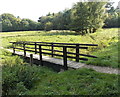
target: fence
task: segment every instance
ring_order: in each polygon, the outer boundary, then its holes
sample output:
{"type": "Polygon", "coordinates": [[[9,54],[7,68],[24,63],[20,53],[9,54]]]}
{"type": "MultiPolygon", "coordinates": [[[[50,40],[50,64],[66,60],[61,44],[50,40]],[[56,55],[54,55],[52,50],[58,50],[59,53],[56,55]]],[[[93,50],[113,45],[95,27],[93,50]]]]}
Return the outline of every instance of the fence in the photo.
{"type": "Polygon", "coordinates": [[[68,68],[67,64],[67,60],[68,58],[72,59],[75,59],[76,62],[80,62],[78,61],[81,60],[87,61],[89,59],[87,58],[83,58],[83,57],[81,58],[80,56],[90,57],[94,58],[98,58],[97,57],[92,55],[82,54],[80,52],[81,49],[88,49],[89,46],[99,46],[96,44],[86,44],[70,43],[61,43],[45,42],[36,42],[24,41],[21,41],[17,42],[9,42],[13,44],[12,49],[13,47],[13,52],[14,54],[16,49],[24,51],[24,57],[26,57],[26,53],[27,51],[32,52],[36,53],[35,54],[39,53],[40,65],[44,66],[43,65],[43,60],[42,58],[43,54],[48,55],[52,56],[50,57],[58,56],[63,58],[64,68],[66,71],[68,68]],[[68,52],[67,49],[70,48],[71,48],[75,50],[75,54],[74,52],[68,52]],[[57,50],[55,49],[56,47],[59,48],[63,49],[61,50],[57,50]],[[62,55],[60,54],[55,54],[55,52],[62,53],[62,55]]]}

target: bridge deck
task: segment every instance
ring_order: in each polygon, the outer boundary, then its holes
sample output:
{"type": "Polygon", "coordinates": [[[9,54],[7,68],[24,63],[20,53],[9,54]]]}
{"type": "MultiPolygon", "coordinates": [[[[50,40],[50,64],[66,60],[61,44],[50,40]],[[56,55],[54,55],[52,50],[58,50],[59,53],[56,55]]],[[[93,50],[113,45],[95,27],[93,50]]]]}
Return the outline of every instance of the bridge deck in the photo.
{"type": "MultiPolygon", "coordinates": [[[[60,65],[64,66],[63,65],[63,60],[61,59],[51,57],[47,56],[42,56],[43,59],[41,60],[48,62],[60,65]]],[[[67,61],[67,64],[68,68],[78,69],[83,67],[86,65],[83,63],[71,61],[67,61]]],[[[19,51],[15,51],[15,54],[19,55],[24,56],[24,52],[19,51]]],[[[35,54],[33,54],[33,59],[35,59],[39,60],[39,55],[35,54]]],[[[26,57],[30,57],[30,54],[32,53],[26,52],[26,57]]],[[[7,49],[8,51],[13,52],[13,50],[9,49],[7,49]]]]}
{"type": "MultiPolygon", "coordinates": [[[[106,73],[111,74],[120,74],[120,69],[116,68],[117,69],[108,67],[95,66],[91,65],[86,65],[82,63],[75,62],[71,61],[68,61],[68,67],[76,69],[78,69],[83,67],[87,68],[91,68],[97,71],[98,72],[106,73]]],[[[49,61],[49,62],[61,65],[63,65],[63,60],[62,59],[52,58],[47,56],[43,56],[43,60],[45,61],[49,61]]],[[[23,56],[23,52],[20,52],[16,51],[16,54],[21,55],[23,56]]],[[[37,56],[39,55],[34,54],[33,57],[36,59],[40,58],[37,56]]],[[[8,51],[13,52],[13,50],[9,49],[5,49],[8,51]]],[[[27,56],[30,57],[30,53],[27,53],[27,56]]]]}

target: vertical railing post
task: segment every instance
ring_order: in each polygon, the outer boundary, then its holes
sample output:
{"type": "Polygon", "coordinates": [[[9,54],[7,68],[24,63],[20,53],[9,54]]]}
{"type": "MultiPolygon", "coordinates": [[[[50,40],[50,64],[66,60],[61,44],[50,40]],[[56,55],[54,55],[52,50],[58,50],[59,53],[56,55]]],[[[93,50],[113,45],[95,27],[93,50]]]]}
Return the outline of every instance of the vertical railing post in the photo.
{"type": "Polygon", "coordinates": [[[13,54],[15,54],[15,43],[13,43],[13,54]]]}
{"type": "Polygon", "coordinates": [[[76,62],[79,62],[79,44],[76,44],[76,62]]]}
{"type": "Polygon", "coordinates": [[[25,46],[27,44],[23,43],[23,47],[24,53],[24,57],[26,57],[26,53],[25,46]]]}
{"type": "Polygon", "coordinates": [[[30,64],[32,67],[33,63],[33,54],[30,54],[30,64]]]}
{"type": "Polygon", "coordinates": [[[53,56],[54,52],[54,46],[52,42],[51,47],[52,52],[51,50],[52,56],[53,58],[54,54],[53,56]]]}
{"type": "Polygon", "coordinates": [[[37,54],[37,43],[35,41],[35,54],[37,54]]]}
{"type": "Polygon", "coordinates": [[[39,55],[40,61],[40,65],[43,66],[42,57],[42,49],[40,44],[39,46],[39,55]]]}
{"type": "Polygon", "coordinates": [[[65,46],[63,46],[63,60],[64,66],[64,70],[67,70],[68,69],[67,64],[67,47],[65,46]]]}

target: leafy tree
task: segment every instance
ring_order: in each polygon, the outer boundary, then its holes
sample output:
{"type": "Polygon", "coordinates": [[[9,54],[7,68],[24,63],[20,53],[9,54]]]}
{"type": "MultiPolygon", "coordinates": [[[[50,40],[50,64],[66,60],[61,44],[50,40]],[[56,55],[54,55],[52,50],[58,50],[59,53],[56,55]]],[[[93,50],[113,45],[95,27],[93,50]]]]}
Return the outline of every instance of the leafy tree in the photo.
{"type": "Polygon", "coordinates": [[[53,25],[52,22],[49,22],[45,23],[45,29],[44,30],[48,31],[52,30],[53,25]]]}
{"type": "Polygon", "coordinates": [[[37,25],[36,30],[44,30],[44,27],[42,23],[38,22],[37,25]]]}
{"type": "Polygon", "coordinates": [[[39,24],[39,23],[36,22],[29,19],[22,19],[19,17],[16,18],[14,15],[7,13],[3,13],[5,14],[0,15],[1,18],[2,16],[2,30],[5,31],[11,31],[26,30],[38,30],[42,28],[38,28],[40,27],[39,24]]]}
{"type": "Polygon", "coordinates": [[[29,23],[29,27],[28,30],[36,30],[37,26],[37,22],[33,21],[30,19],[23,19],[29,23]]]}
{"type": "Polygon", "coordinates": [[[20,23],[20,27],[21,29],[19,30],[28,30],[29,28],[29,22],[27,20],[23,19],[22,19],[20,23]]]}
{"type": "Polygon", "coordinates": [[[69,29],[70,20],[71,10],[66,10],[68,9],[65,10],[62,12],[57,13],[53,20],[54,28],[55,29],[56,28],[58,30],[65,30],[69,29]],[[56,26],[56,27],[55,28],[55,26],[56,26]]]}
{"type": "Polygon", "coordinates": [[[107,15],[107,20],[106,18],[104,27],[109,28],[116,27],[120,27],[119,22],[118,22],[120,17],[119,13],[120,15],[120,10],[118,6],[115,10],[115,8],[113,6],[114,3],[111,2],[107,4],[106,9],[107,7],[107,13],[106,11],[107,15]]]}
{"type": "Polygon", "coordinates": [[[77,2],[79,3],[75,4],[72,10],[71,18],[72,20],[71,25],[71,29],[77,32],[81,32],[82,34],[89,33],[94,33],[96,30],[104,25],[105,15],[105,9],[104,7],[106,3],[104,2],[77,2]]]}
{"type": "Polygon", "coordinates": [[[2,21],[2,30],[5,31],[10,31],[12,27],[12,24],[10,20],[8,19],[6,19],[2,21]]]}

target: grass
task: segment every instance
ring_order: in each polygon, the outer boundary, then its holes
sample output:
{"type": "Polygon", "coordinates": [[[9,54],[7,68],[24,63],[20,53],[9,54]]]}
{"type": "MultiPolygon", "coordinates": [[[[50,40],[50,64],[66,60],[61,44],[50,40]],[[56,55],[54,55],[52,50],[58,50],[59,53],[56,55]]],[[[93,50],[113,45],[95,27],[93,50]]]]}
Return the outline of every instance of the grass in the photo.
{"type": "Polygon", "coordinates": [[[104,66],[116,68],[120,68],[120,62],[118,56],[118,46],[120,46],[118,43],[113,43],[113,44],[103,49],[99,50],[98,51],[93,53],[94,55],[98,56],[98,58],[89,60],[89,61],[85,63],[89,64],[93,64],[97,66],[104,66]]]}
{"type": "Polygon", "coordinates": [[[117,95],[115,96],[119,95],[118,87],[119,85],[118,80],[118,76],[120,75],[112,74],[99,73],[91,69],[86,69],[86,68],[75,70],[70,70],[58,73],[46,67],[34,66],[36,65],[31,66],[27,63],[24,62],[24,60],[17,56],[14,56],[10,53],[4,50],[0,50],[3,52],[1,54],[0,52],[1,57],[2,69],[3,69],[2,76],[3,76],[2,83],[3,89],[2,91],[4,96],[7,95],[51,95],[107,95],[112,95],[110,96],[117,95]]]}
{"type": "MultiPolygon", "coordinates": [[[[88,34],[83,36],[79,35],[74,32],[70,31],[51,31],[47,32],[41,31],[32,31],[14,32],[0,33],[0,37],[2,41],[1,45],[4,47],[11,47],[10,41],[34,41],[49,42],[53,42],[70,43],[83,43],[98,44],[98,47],[89,47],[89,49],[87,51],[81,50],[81,53],[92,54],[90,55],[95,55],[99,58],[93,59],[89,58],[89,61],[84,63],[89,64],[100,66],[107,66],[115,68],[120,68],[120,62],[118,60],[118,29],[116,28],[112,28],[110,29],[101,29],[96,32],[97,33],[88,34]]],[[[68,51],[70,51],[74,52],[76,51],[72,49],[68,49],[68,51]]],[[[62,50],[62,48],[61,48],[57,48],[55,49],[62,50]]]]}
{"type": "Polygon", "coordinates": [[[58,75],[52,75],[43,80],[39,83],[38,82],[37,86],[32,89],[29,94],[32,95],[38,94],[39,95],[70,95],[102,95],[117,94],[117,87],[114,87],[118,85],[117,80],[117,77],[116,77],[113,75],[104,74],[95,72],[94,70],[83,68],[85,69],[77,70],[71,70],[57,74],[58,75]],[[112,82],[110,81],[111,79],[112,81],[112,82]],[[114,85],[111,84],[115,83],[114,84],[114,85]],[[112,80],[115,79],[116,79],[116,80],[112,80]]]}

